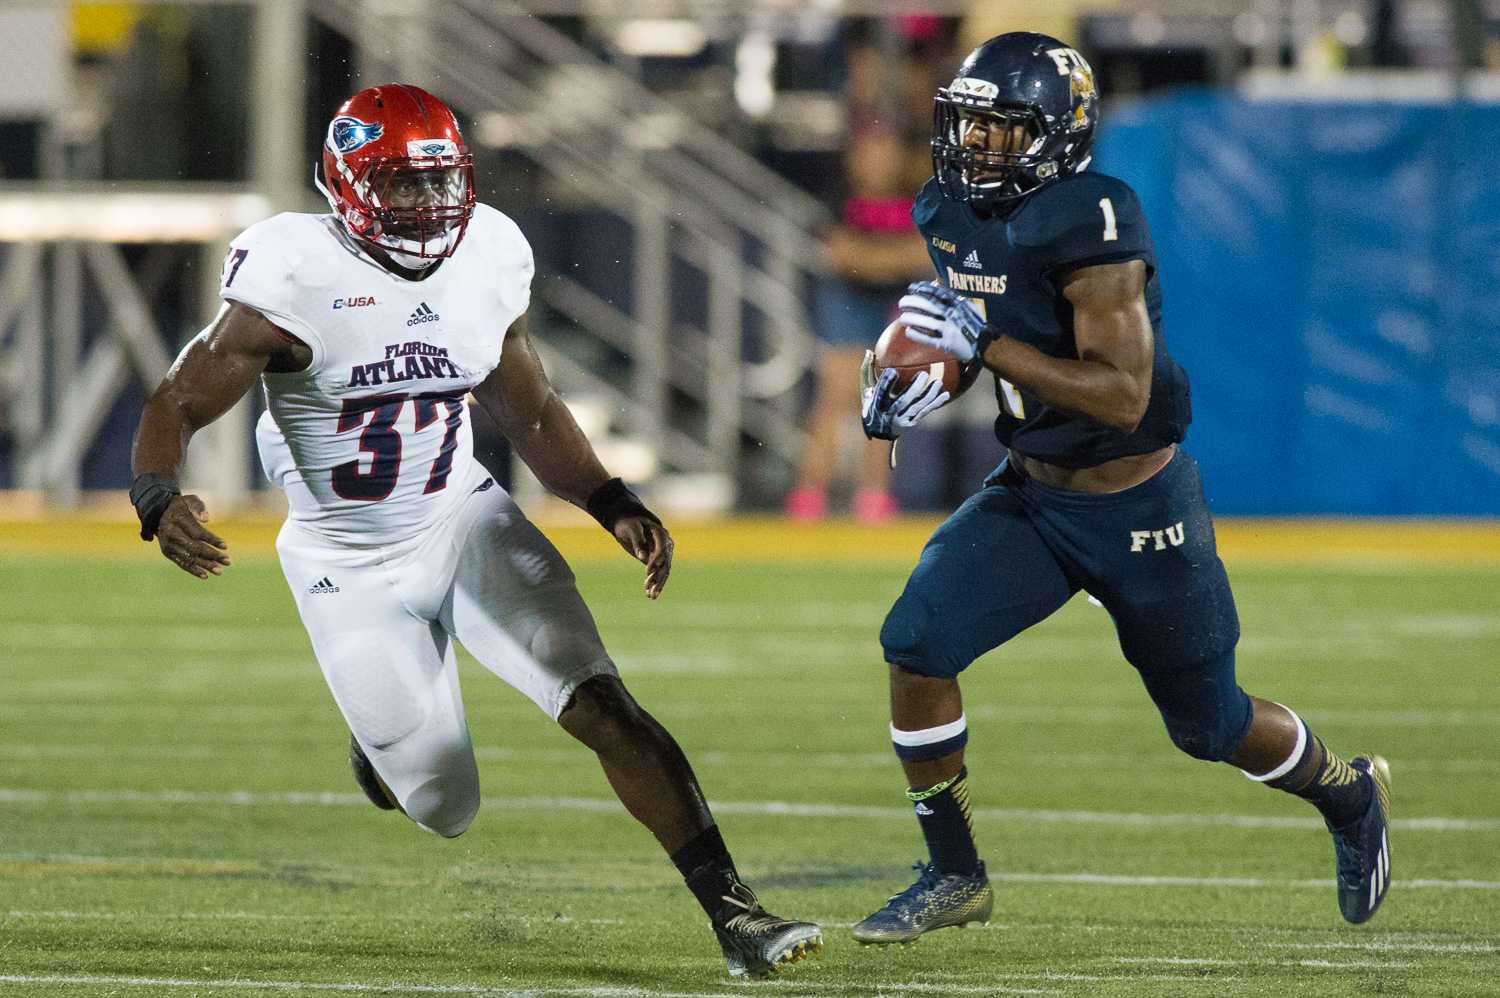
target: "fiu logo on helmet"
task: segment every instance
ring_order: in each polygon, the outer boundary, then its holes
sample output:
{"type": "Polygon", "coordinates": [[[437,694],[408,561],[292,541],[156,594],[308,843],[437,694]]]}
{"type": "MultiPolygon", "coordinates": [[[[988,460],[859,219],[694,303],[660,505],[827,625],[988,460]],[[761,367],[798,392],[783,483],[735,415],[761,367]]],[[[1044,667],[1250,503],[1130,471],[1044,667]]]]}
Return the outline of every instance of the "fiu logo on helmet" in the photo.
{"type": "Polygon", "coordinates": [[[999,88],[997,84],[983,79],[972,77],[961,77],[954,80],[949,89],[950,94],[954,97],[988,101],[994,101],[999,95],[999,88]]]}
{"type": "Polygon", "coordinates": [[[345,154],[352,152],[381,137],[385,128],[382,123],[369,123],[355,117],[342,115],[334,118],[330,125],[328,141],[336,153],[345,154]]]}

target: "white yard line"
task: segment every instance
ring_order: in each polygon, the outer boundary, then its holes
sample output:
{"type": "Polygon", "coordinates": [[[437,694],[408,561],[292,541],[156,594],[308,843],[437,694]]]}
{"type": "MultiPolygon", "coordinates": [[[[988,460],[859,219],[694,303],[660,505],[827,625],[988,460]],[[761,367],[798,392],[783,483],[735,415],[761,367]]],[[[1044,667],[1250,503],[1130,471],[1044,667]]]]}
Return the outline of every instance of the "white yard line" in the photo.
{"type": "Polygon", "coordinates": [[[1387,941],[1310,943],[1306,942],[1273,942],[1266,944],[1277,948],[1316,950],[1354,950],[1376,952],[1457,953],[1491,954],[1500,952],[1500,945],[1483,943],[1430,943],[1387,941]]]}
{"type": "MultiPolygon", "coordinates": [[[[368,800],[360,793],[322,791],[53,790],[0,788],[0,804],[190,804],[244,806],[368,806],[368,800]]],[[[1154,814],[1123,812],[1004,808],[976,808],[974,814],[981,819],[1014,823],[1046,823],[1146,827],[1219,827],[1297,829],[1323,828],[1321,818],[1223,814],[1154,814]]],[[[774,801],[713,801],[710,806],[718,813],[815,818],[865,818],[910,821],[911,811],[902,806],[814,804],[774,801]]],[[[623,812],[623,806],[615,799],[558,797],[508,797],[486,801],[484,807],[508,810],[546,811],[623,812]]],[[[1392,826],[1397,831],[1458,832],[1500,832],[1500,819],[1426,817],[1393,819],[1392,826]]]]}
{"type": "MultiPolygon", "coordinates": [[[[1291,950],[1432,954],[1500,954],[1500,943],[1451,940],[1464,933],[1389,933],[1357,942],[1338,941],[1316,942],[1262,938],[1279,935],[1306,936],[1305,928],[1261,927],[1248,934],[1256,945],[1291,950]]],[[[368,913],[336,912],[297,914],[245,911],[160,911],[0,910],[0,919],[74,921],[224,921],[325,922],[343,920],[369,921],[368,913]]],[[[474,912],[403,914],[386,913],[381,922],[414,922],[495,920],[535,925],[613,926],[627,924],[626,919],[508,915],[500,917],[474,912]]],[[[1128,934],[1134,930],[1116,925],[1025,921],[1014,923],[991,922],[976,931],[1045,934],[1061,931],[1128,934]]],[[[1194,926],[1193,934],[1230,935],[1241,941],[1247,934],[1243,926],[1194,926]]],[[[992,880],[1029,881],[1041,879],[1035,875],[991,873],[992,880]]],[[[817,918],[825,930],[851,928],[854,923],[817,918]]],[[[1303,886],[1326,889],[1327,881],[1298,882],[1303,886]]],[[[1192,958],[1158,958],[1185,961],[1192,958]]],[[[1285,882],[1267,886],[1285,887],[1285,882]]],[[[1119,958],[1124,961],[1148,958],[1119,958]]],[[[1211,957],[1199,962],[1213,962],[1211,957]]],[[[812,982],[798,986],[811,987],[812,982]]]]}
{"type": "MultiPolygon", "coordinates": [[[[1335,708],[1320,709],[1310,705],[1296,705],[1297,712],[1313,726],[1328,723],[1397,727],[1430,727],[1447,726],[1481,729],[1500,722],[1500,710],[1467,708],[1423,709],[1357,709],[1335,708]]],[[[1078,722],[1115,725],[1143,723],[1154,715],[1148,705],[1135,709],[1105,704],[1094,706],[1035,704],[978,704],[964,708],[970,719],[1003,721],[1078,722]]]]}
{"type": "Polygon", "coordinates": [[[1117,957],[1111,962],[1123,965],[1165,965],[1191,967],[1198,966],[1227,967],[1262,967],[1269,966],[1292,967],[1306,967],[1322,969],[1408,969],[1418,965],[1412,962],[1392,961],[1356,961],[1292,960],[1260,961],[1162,956],[1146,956],[1142,957],[1117,957]]]}
{"type": "MultiPolygon", "coordinates": [[[[1328,890],[1328,879],[1292,879],[1102,874],[1087,872],[1043,873],[1011,872],[991,869],[987,874],[992,881],[1022,884],[1050,884],[1113,887],[1217,887],[1282,890],[1328,890]]],[[[14,862],[68,865],[150,865],[238,863],[253,864],[254,860],[202,857],[90,856],[69,854],[19,853],[0,853],[0,863],[14,862]]],[[[1413,879],[1396,881],[1402,890],[1467,891],[1500,891],[1500,881],[1484,881],[1464,879],[1413,879]]],[[[15,912],[16,917],[23,917],[26,912],[15,912]]],[[[41,917],[42,913],[33,912],[31,917],[41,917]]]]}
{"type": "MultiPolygon", "coordinates": [[[[327,912],[300,914],[243,911],[199,912],[36,910],[0,910],[0,919],[8,918],[34,920],[133,920],[236,921],[302,921],[323,922],[341,920],[369,922],[370,914],[361,912],[327,912]]],[[[610,926],[628,924],[624,918],[586,918],[507,915],[498,920],[539,926],[551,925],[610,926]]],[[[381,914],[381,922],[409,922],[426,924],[436,921],[491,921],[493,916],[470,912],[450,912],[435,914],[381,914]]]]}
{"type": "MultiPolygon", "coordinates": [[[[0,974],[0,984],[35,985],[86,985],[149,989],[254,990],[273,992],[307,991],[341,993],[382,994],[467,995],[477,998],[669,998],[744,998],[758,985],[750,984],[737,991],[670,991],[633,987],[543,986],[513,988],[476,984],[446,985],[411,983],[321,982],[243,979],[196,979],[99,975],[40,975],[0,974]]],[[[902,983],[867,985],[805,984],[781,978],[774,983],[779,994],[802,992],[865,995],[891,993],[926,994],[1004,994],[1043,995],[1060,993],[1051,989],[1002,986],[988,983],[981,985],[902,983]]],[[[1031,975],[1001,975],[1010,978],[1031,975]]]]}
{"type": "MultiPolygon", "coordinates": [[[[1295,879],[1122,875],[1087,873],[1013,873],[991,871],[990,880],[1018,883],[1078,884],[1098,886],[1142,887],[1219,887],[1265,889],[1305,889],[1328,890],[1329,879],[1295,879]]],[[[1398,880],[1394,881],[1402,890],[1420,889],[1500,891],[1500,882],[1465,880],[1398,880]]]]}
{"type": "Polygon", "coordinates": [[[542,998],[546,996],[597,996],[601,998],[743,998],[740,994],[729,992],[672,992],[620,987],[536,987],[514,988],[479,985],[444,985],[409,983],[312,982],[282,980],[228,979],[195,979],[93,975],[32,975],[0,974],[0,984],[41,985],[53,984],[110,986],[123,988],[224,990],[303,991],[346,993],[466,995],[478,998],[542,998]]]}
{"type": "MultiPolygon", "coordinates": [[[[42,759],[169,757],[176,759],[220,758],[223,749],[207,743],[102,743],[37,741],[24,743],[0,743],[0,757],[31,760],[42,759]]],[[[730,766],[737,769],[785,767],[788,763],[821,769],[898,770],[898,764],[893,752],[829,752],[825,753],[709,750],[695,752],[692,761],[695,766],[730,766]]],[[[1044,759],[1048,764],[1082,768],[1138,770],[1140,761],[1110,753],[1030,751],[1019,745],[1005,748],[1005,758],[1013,763],[1044,759]]],[[[579,747],[542,748],[475,745],[475,756],[482,761],[576,764],[581,757],[579,747]]],[[[1431,758],[1403,756],[1398,760],[1401,773],[1422,772],[1449,773],[1488,773],[1494,769],[1494,760],[1484,756],[1431,758]]]]}
{"type": "Polygon", "coordinates": [[[1418,965],[1410,962],[1350,961],[1333,961],[1309,959],[1286,963],[1282,963],[1277,965],[1294,966],[1322,969],[1409,969],[1418,965]]]}

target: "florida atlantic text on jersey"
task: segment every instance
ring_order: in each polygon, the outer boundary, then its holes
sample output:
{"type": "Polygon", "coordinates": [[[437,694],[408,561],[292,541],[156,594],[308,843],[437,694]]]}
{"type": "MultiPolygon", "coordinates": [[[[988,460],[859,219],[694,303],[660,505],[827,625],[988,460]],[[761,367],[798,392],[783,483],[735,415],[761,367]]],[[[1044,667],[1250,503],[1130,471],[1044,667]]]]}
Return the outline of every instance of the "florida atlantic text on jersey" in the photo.
{"type": "Polygon", "coordinates": [[[1000,411],[994,429],[1001,442],[1037,459],[1062,466],[1083,467],[1130,454],[1145,453],[1182,440],[1191,416],[1187,375],[1170,357],[1161,330],[1161,297],[1151,239],[1136,196],[1126,183],[1103,174],[1082,173],[1055,180],[1028,196],[1010,214],[981,215],[965,203],[944,198],[935,180],[926,183],[911,212],[943,284],[973,300],[989,327],[1033,346],[1052,357],[1077,358],[1071,306],[1059,291],[1058,279],[1079,267],[1141,259],[1149,269],[1145,297],[1155,341],[1150,403],[1140,426],[1128,435],[1090,418],[1053,409],[1034,396],[996,377],[1000,411]]]}
{"type": "Polygon", "coordinates": [[[331,539],[358,545],[389,543],[418,534],[456,500],[447,483],[466,481],[472,459],[472,437],[464,397],[498,365],[505,331],[527,309],[534,263],[529,245],[509,217],[479,204],[469,227],[463,249],[421,281],[406,280],[380,267],[360,252],[331,216],[284,213],[253,226],[232,242],[221,279],[221,297],[252,307],[308,345],[314,358],[305,371],[263,375],[268,408],[256,430],[259,449],[267,476],[287,493],[291,519],[313,525],[331,539]]]}

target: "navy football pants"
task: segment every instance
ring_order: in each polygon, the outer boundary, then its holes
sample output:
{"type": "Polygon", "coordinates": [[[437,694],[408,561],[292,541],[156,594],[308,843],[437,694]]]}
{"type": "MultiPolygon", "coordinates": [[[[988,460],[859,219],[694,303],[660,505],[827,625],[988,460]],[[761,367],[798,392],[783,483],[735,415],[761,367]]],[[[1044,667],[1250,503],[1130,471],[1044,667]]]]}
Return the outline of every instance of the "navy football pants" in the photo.
{"type": "Polygon", "coordinates": [[[983,654],[1050,615],[1082,589],[1100,600],[1113,618],[1125,657],[1139,672],[1175,744],[1194,757],[1221,760],[1233,756],[1249,728],[1251,703],[1235,681],[1233,651],[1239,635],[1238,619],[1194,459],[1181,448],[1167,466],[1146,482],[1119,493],[1096,495],[1047,487],[1005,463],[936,531],[880,631],[886,661],[918,675],[953,678],[983,654]]]}

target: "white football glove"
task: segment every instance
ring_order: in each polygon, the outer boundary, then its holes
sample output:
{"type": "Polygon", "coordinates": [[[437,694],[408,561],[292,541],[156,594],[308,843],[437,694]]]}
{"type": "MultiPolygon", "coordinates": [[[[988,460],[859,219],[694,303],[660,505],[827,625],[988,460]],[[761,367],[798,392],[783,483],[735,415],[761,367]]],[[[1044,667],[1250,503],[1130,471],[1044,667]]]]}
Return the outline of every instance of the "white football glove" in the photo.
{"type": "Polygon", "coordinates": [[[909,338],[945,350],[963,364],[970,363],[981,350],[980,341],[984,336],[985,322],[971,302],[942,285],[931,281],[912,283],[898,304],[901,311],[900,320],[906,327],[909,338]]]}
{"type": "Polygon", "coordinates": [[[933,379],[927,371],[919,372],[905,391],[893,398],[890,390],[898,375],[894,369],[886,369],[876,378],[873,374],[874,354],[867,350],[861,370],[862,396],[861,416],[865,434],[872,439],[896,440],[900,433],[949,401],[950,393],[943,390],[941,381],[933,379]]]}

